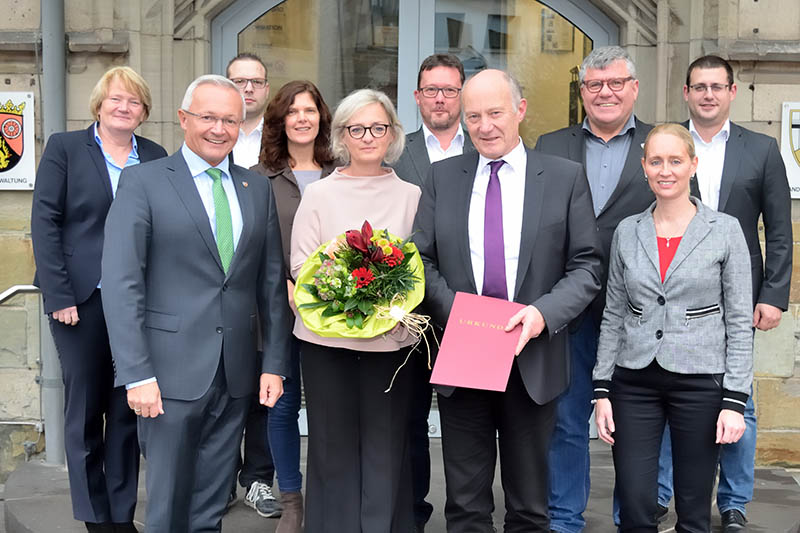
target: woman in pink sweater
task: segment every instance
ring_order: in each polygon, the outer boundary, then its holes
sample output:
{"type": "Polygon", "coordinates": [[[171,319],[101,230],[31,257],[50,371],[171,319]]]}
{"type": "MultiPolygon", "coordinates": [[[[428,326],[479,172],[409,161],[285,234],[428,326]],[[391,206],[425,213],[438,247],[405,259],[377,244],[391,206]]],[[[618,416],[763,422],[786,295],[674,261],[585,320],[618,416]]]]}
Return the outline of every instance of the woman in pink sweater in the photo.
{"type": "MultiPolygon", "coordinates": [[[[308,330],[298,317],[293,333],[301,340],[302,373],[305,386],[309,434],[305,526],[308,532],[413,531],[412,499],[407,441],[407,414],[410,397],[410,372],[404,368],[398,373],[390,392],[384,393],[395,371],[402,363],[415,339],[403,329],[371,339],[349,339],[321,337],[308,330]]],[[[375,229],[384,229],[401,238],[409,237],[421,192],[419,188],[398,178],[392,169],[382,166],[396,160],[402,152],[405,137],[392,103],[384,93],[369,89],[352,92],[339,104],[332,121],[332,149],[336,158],[346,163],[325,179],[310,184],[302,197],[293,225],[291,251],[291,273],[296,277],[307,258],[322,244],[351,229],[359,229],[366,219],[375,229]]]]}

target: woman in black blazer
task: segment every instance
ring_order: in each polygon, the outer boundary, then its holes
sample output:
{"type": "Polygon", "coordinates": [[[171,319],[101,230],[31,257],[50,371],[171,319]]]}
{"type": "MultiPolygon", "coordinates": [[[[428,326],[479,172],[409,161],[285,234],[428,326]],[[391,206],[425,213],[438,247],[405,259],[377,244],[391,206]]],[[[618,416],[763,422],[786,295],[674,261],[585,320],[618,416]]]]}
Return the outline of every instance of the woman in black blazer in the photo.
{"type": "MultiPolygon", "coordinates": [[[[268,106],[265,114],[259,163],[251,169],[268,177],[275,195],[282,241],[290,305],[294,311],[293,297],[294,283],[288,268],[292,225],[305,186],[326,176],[335,169],[330,148],[331,115],[317,87],[309,81],[291,81],[280,89],[268,106]]],[[[301,389],[299,341],[292,336],[291,374],[284,382],[284,394],[270,411],[268,419],[268,434],[280,490],[283,510],[276,532],[281,533],[300,533],[303,516],[302,479],[300,471],[300,440],[298,419],[301,402],[301,389]]]]}
{"type": "Polygon", "coordinates": [[[61,364],[65,389],[65,443],[74,518],[84,522],[89,531],[114,532],[136,532],[132,522],[137,498],[139,450],[136,434],[136,415],[127,405],[126,392],[123,387],[114,388],[114,371],[101,300],[101,260],[105,219],[114,196],[122,168],[166,156],[161,146],[132,132],[148,117],[152,104],[149,87],[140,75],[128,67],[115,67],[106,72],[93,89],[88,103],[95,121],[87,129],[53,134],[48,141],[40,161],[35,184],[31,217],[31,230],[37,271],[34,282],[41,290],[61,364]]]}
{"type": "Polygon", "coordinates": [[[711,499],[720,445],[738,441],[745,429],[743,414],[752,381],[752,295],[749,254],[738,220],[705,207],[698,199],[689,196],[689,182],[698,165],[691,134],[677,123],[654,127],[646,139],[642,166],[657,200],[644,212],[624,219],[616,229],[611,247],[607,296],[593,378],[596,402],[596,421],[600,438],[612,445],[620,507],[620,532],[657,532],[656,516],[658,460],[665,422],[669,422],[672,444],[678,532],[709,532],[711,499]]]}

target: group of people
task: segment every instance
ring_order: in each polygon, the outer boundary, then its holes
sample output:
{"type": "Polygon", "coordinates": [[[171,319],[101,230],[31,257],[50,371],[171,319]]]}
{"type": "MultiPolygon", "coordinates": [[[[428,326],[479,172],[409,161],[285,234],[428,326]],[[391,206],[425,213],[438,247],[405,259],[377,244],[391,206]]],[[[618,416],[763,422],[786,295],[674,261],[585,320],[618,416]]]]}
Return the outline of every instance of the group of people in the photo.
{"type": "Polygon", "coordinates": [[[270,100],[267,68],[259,57],[245,53],[231,60],[225,76],[201,75],[188,87],[178,112],[185,142],[171,157],[156,143],[134,134],[153,106],[148,84],[129,67],[114,67],[100,79],[89,100],[94,123],[86,130],[54,134],[48,141],[38,169],[31,219],[37,274],[64,373],[66,446],[74,516],[94,532],[132,532],[140,454],[147,460],[147,532],[217,531],[239,484],[246,489],[245,502],[264,517],[279,516],[278,533],[423,531],[431,516],[428,417],[433,392],[426,358],[417,353],[400,369],[389,392],[386,385],[418,339],[401,328],[371,339],[321,337],[307,328],[294,307],[295,279],[307,258],[326,242],[366,221],[416,243],[424,265],[425,297],[421,311],[431,316],[430,335],[441,335],[457,290],[525,303],[506,328],[520,339],[505,392],[437,386],[446,488],[445,516],[449,532],[493,532],[493,478],[499,449],[505,506],[504,531],[580,532],[589,495],[589,422],[595,401],[599,437],[613,445],[616,481],[614,520],[623,532],[656,531],[675,488],[677,531],[710,531],[711,494],[719,465],[718,503],[725,533],[746,530],[745,506],[752,496],[756,429],[751,394],[753,328],[772,329],[788,305],[792,245],[788,183],[775,140],[729,122],[729,109],[737,89],[729,63],[709,55],[690,64],[684,89],[689,123],[649,126],[633,115],[639,85],[633,61],[621,47],[603,47],[586,56],[579,72],[584,122],[540,137],[533,150],[523,144],[519,129],[529,107],[518,82],[506,72],[489,69],[466,79],[459,59],[435,53],[421,64],[414,95],[424,124],[406,136],[389,97],[366,88],[347,95],[331,113],[318,88],[309,81],[289,81],[270,100]],[[305,491],[300,466],[301,380],[305,394],[309,437],[305,491]],[[761,216],[767,241],[765,264],[756,230],[761,216]],[[271,491],[276,476],[281,500],[271,491]]]}

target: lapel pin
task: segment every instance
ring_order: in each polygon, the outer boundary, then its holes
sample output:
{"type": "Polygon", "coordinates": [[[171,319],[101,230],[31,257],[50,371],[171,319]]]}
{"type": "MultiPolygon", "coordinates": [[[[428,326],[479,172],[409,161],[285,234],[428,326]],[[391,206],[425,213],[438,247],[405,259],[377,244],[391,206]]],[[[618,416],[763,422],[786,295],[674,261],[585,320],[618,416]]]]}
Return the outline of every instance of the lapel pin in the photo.
{"type": "Polygon", "coordinates": [[[242,184],[244,188],[247,188],[248,187],[248,183],[247,181],[243,181],[242,184]]]}

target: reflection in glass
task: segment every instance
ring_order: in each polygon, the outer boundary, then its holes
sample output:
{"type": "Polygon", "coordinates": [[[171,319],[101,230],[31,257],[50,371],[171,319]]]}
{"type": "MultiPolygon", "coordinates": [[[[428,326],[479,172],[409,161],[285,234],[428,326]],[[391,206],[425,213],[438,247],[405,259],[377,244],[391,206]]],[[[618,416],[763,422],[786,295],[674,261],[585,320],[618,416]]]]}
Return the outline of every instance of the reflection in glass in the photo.
{"type": "Polygon", "coordinates": [[[238,52],[252,52],[262,57],[267,65],[270,85],[274,92],[287,82],[296,79],[308,79],[318,85],[326,101],[331,107],[353,90],[365,87],[372,87],[386,92],[396,105],[397,101],[397,72],[399,0],[287,0],[275,6],[244,29],[238,36],[238,52]]]}
{"type": "Polygon", "coordinates": [[[528,103],[528,112],[521,128],[522,139],[532,148],[539,135],[582,121],[583,113],[577,81],[577,67],[592,48],[592,41],[569,21],[537,0],[435,0],[435,52],[451,52],[461,58],[468,76],[486,68],[506,69],[519,80],[528,103]]]}

